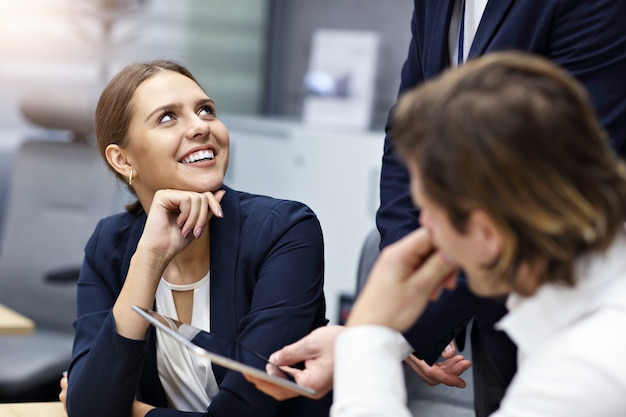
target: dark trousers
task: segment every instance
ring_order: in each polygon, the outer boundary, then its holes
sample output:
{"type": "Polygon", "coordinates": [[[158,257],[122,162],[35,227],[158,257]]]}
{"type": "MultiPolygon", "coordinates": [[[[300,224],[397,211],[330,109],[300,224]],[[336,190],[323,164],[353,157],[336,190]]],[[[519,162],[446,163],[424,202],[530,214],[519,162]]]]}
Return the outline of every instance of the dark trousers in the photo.
{"type": "Polygon", "coordinates": [[[474,387],[474,404],[477,417],[487,417],[497,410],[506,391],[507,385],[498,371],[494,361],[482,342],[478,328],[473,322],[472,324],[471,336],[472,358],[472,364],[474,387]]]}

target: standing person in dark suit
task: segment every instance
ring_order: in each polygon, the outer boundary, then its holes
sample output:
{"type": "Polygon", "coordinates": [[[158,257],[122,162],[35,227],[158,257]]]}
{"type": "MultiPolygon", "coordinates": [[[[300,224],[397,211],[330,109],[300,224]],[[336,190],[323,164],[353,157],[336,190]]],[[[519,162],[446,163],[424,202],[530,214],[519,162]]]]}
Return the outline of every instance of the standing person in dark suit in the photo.
{"type": "MultiPolygon", "coordinates": [[[[520,50],[543,56],[575,76],[588,90],[592,104],[609,136],[612,147],[622,157],[626,156],[626,31],[626,2],[617,0],[600,0],[593,2],[573,0],[415,0],[411,29],[412,36],[407,57],[401,72],[400,94],[440,74],[444,69],[493,51],[520,50]]],[[[476,411],[478,416],[488,415],[497,408],[500,400],[516,369],[516,348],[507,336],[492,326],[507,312],[503,302],[475,297],[461,279],[457,291],[445,293],[437,303],[431,303],[421,318],[405,335],[415,350],[415,355],[433,364],[451,339],[463,332],[466,323],[473,318],[472,339],[476,411]]],[[[418,228],[418,212],[410,199],[408,170],[395,156],[387,123],[380,187],[381,204],[377,213],[377,226],[381,236],[381,249],[418,228]]]]}
{"type": "MultiPolygon", "coordinates": [[[[611,146],[622,157],[626,157],[626,36],[626,1],[600,0],[593,2],[574,0],[415,0],[411,27],[412,36],[406,61],[402,69],[399,94],[437,76],[447,68],[491,52],[507,50],[517,50],[543,56],[564,69],[579,80],[588,91],[591,103],[608,135],[611,146]]],[[[516,348],[507,336],[492,326],[507,312],[503,301],[478,297],[472,294],[462,276],[455,291],[445,292],[437,302],[431,303],[414,326],[404,334],[412,346],[416,355],[432,365],[454,337],[463,333],[467,322],[473,318],[472,338],[476,412],[479,417],[488,415],[498,408],[500,400],[516,370],[516,348]]],[[[377,214],[377,226],[381,235],[381,249],[418,228],[419,213],[411,201],[407,168],[395,156],[389,131],[392,111],[387,125],[380,186],[381,204],[377,214]]],[[[332,385],[333,340],[344,329],[334,326],[315,331],[307,337],[272,354],[272,362],[283,366],[305,361],[306,369],[291,371],[298,382],[326,393],[332,385]]],[[[257,387],[277,398],[291,398],[293,394],[256,380],[257,387]]]]}

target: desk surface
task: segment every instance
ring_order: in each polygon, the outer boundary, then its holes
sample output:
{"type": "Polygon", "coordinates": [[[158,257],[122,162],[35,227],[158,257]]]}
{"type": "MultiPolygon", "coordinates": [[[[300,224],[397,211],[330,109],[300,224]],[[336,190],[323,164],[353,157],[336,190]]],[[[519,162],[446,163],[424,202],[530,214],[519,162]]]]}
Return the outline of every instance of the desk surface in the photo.
{"type": "Polygon", "coordinates": [[[67,417],[67,414],[64,409],[62,404],[59,402],[39,402],[37,403],[10,403],[0,404],[0,417],[67,417]]]}
{"type": "Polygon", "coordinates": [[[35,327],[33,321],[12,310],[5,306],[0,304],[0,335],[12,335],[29,334],[33,332],[35,327]]]}

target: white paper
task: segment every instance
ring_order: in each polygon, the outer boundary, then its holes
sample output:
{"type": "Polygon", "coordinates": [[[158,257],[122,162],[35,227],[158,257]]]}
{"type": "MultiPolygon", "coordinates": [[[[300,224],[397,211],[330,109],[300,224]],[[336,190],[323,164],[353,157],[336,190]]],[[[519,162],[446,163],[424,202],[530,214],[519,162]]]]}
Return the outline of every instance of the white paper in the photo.
{"type": "Polygon", "coordinates": [[[303,119],[306,124],[320,124],[365,129],[370,125],[374,94],[379,44],[379,34],[373,31],[364,31],[320,29],[314,31],[308,71],[304,80],[307,93],[303,105],[303,119]]]}

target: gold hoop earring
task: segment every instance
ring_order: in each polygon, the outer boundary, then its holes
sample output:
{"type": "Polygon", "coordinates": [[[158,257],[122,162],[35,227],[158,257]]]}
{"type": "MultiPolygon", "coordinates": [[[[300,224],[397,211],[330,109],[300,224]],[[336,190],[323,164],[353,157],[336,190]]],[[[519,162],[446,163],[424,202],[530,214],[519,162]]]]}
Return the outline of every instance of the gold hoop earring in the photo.
{"type": "Polygon", "coordinates": [[[133,185],[133,170],[131,169],[129,174],[128,181],[128,185],[131,186],[133,185]]]}

